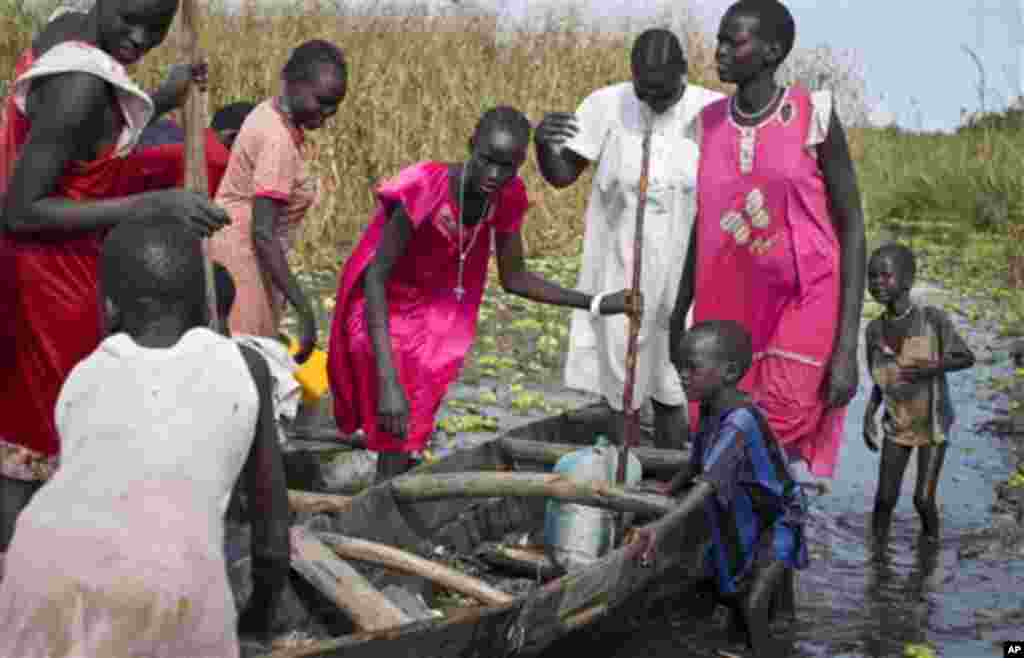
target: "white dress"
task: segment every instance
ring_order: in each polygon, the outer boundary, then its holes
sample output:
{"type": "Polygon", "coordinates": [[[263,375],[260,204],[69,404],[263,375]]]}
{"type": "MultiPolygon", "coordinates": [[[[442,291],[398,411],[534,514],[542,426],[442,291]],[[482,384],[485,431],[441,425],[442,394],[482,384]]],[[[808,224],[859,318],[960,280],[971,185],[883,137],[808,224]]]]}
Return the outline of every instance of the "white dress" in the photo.
{"type": "Polygon", "coordinates": [[[60,391],[55,413],[61,441],[61,467],[37,493],[22,514],[36,526],[67,530],[72,526],[118,534],[122,525],[119,514],[123,499],[138,499],[172,490],[177,497],[187,490],[187,499],[176,501],[213,556],[222,553],[223,519],[233,487],[250,452],[258,417],[259,395],[248,367],[236,343],[207,329],[198,327],[187,332],[173,347],[162,349],[142,348],[123,332],[105,339],[97,349],[74,368],[60,391]]]}
{"type": "Polygon", "coordinates": [[[61,390],[55,413],[61,443],[62,465],[19,515],[0,590],[0,655],[44,658],[55,656],[237,658],[239,652],[236,628],[237,615],[223,554],[224,516],[233,485],[239,477],[252,445],[260,406],[259,392],[237,344],[205,328],[194,328],[168,349],[142,348],[124,333],[111,336],[73,369],[61,390]]]}
{"type": "MultiPolygon", "coordinates": [[[[645,310],[639,337],[633,404],[638,409],[649,397],[667,405],[683,405],[687,401],[668,357],[668,329],[696,212],[696,188],[699,148],[686,129],[704,107],[724,95],[688,83],[682,100],[659,116],[637,98],[631,81],[599,89],[583,100],[576,113],[580,132],[564,146],[597,165],[586,215],[583,260],[577,288],[586,293],[613,292],[631,286],[638,189],[642,163],[642,141],[645,127],[653,120],[647,198],[644,221],[642,282],[645,310]]],[[[565,383],[569,387],[603,395],[615,409],[622,410],[629,323],[625,315],[594,318],[587,311],[573,310],[565,383]]]]}

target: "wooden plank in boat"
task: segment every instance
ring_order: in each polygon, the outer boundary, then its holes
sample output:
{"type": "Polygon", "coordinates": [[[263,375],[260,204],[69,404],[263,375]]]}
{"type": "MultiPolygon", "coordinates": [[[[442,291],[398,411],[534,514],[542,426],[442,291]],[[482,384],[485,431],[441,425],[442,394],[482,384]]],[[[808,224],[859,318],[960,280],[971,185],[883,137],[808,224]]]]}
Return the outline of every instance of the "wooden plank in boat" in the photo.
{"type": "Polygon", "coordinates": [[[365,630],[381,630],[407,624],[414,621],[369,583],[362,574],[339,557],[311,533],[301,527],[294,527],[291,532],[292,552],[292,567],[348,614],[358,627],[365,630]]]}
{"type": "Polygon", "coordinates": [[[330,533],[321,532],[316,535],[335,552],[344,558],[368,562],[413,575],[419,576],[452,590],[473,598],[486,605],[508,605],[514,598],[476,578],[472,577],[443,565],[402,550],[372,541],[330,533]]]}
{"type": "MultiPolygon", "coordinates": [[[[568,443],[552,443],[506,436],[499,439],[503,451],[508,460],[529,462],[548,465],[556,463],[559,458],[581,448],[581,446],[568,443]]],[[[688,464],[690,454],[688,450],[667,450],[640,446],[629,451],[638,458],[646,476],[655,473],[672,476],[688,464]]]]}
{"type": "Polygon", "coordinates": [[[396,500],[405,503],[453,498],[481,498],[506,496],[521,497],[546,497],[579,504],[650,515],[660,515],[672,509],[672,499],[657,494],[628,490],[605,483],[574,479],[561,474],[538,473],[458,472],[435,474],[408,474],[390,481],[390,487],[396,500]]]}

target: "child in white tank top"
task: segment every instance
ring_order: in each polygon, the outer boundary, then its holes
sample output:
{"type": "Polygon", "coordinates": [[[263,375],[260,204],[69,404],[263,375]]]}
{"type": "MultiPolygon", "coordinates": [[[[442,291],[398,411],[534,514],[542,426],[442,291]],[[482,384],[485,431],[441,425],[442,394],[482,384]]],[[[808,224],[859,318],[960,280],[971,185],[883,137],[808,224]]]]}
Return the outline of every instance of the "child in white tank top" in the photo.
{"type": "Polygon", "coordinates": [[[60,467],[19,516],[0,588],[0,655],[44,658],[66,650],[79,656],[237,658],[239,632],[265,635],[288,576],[290,512],[273,408],[271,374],[259,354],[206,329],[203,261],[199,241],[176,219],[155,219],[119,224],[103,244],[100,268],[110,325],[120,329],[70,372],[55,409],[63,456],[60,467]],[[223,550],[224,515],[233,485],[241,476],[253,514],[252,552],[255,589],[239,619],[227,579],[223,550]]]}

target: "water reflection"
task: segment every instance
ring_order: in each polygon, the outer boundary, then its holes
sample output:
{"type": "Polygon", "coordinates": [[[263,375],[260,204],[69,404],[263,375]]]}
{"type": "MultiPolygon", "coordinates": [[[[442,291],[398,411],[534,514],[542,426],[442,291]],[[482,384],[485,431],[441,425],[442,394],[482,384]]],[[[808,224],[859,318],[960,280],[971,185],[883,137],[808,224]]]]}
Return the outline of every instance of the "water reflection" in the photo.
{"type": "Polygon", "coordinates": [[[912,548],[914,563],[906,575],[900,564],[894,564],[894,552],[901,549],[890,544],[870,547],[869,559],[865,565],[866,579],[864,592],[865,622],[859,629],[860,645],[865,656],[882,658],[901,654],[907,643],[927,644],[926,631],[929,627],[930,605],[929,597],[940,560],[939,544],[928,541],[920,541],[912,548]]]}
{"type": "MultiPolygon", "coordinates": [[[[851,403],[837,474],[830,494],[813,500],[807,531],[812,563],[797,578],[797,620],[784,633],[794,647],[779,655],[789,658],[899,658],[908,644],[929,645],[941,658],[986,658],[999,654],[993,642],[1020,638],[1021,618],[1010,614],[1021,608],[1020,592],[1024,590],[1024,559],[958,557],[960,543],[989,528],[994,483],[1006,479],[1006,442],[974,430],[991,417],[989,400],[978,400],[993,375],[1009,376],[1009,365],[982,365],[948,377],[958,422],[947,453],[939,487],[941,543],[919,541],[920,522],[912,503],[917,458],[910,460],[892,522],[889,543],[879,550],[868,540],[870,516],[878,475],[878,456],[867,451],[860,439],[866,389],[851,403]],[[984,623],[979,627],[979,611],[984,613],[984,623]]],[[[610,641],[602,633],[611,626],[603,623],[545,652],[546,658],[562,658],[567,650],[582,651],[592,658],[705,658],[719,655],[716,650],[727,645],[721,615],[700,622],[679,608],[680,612],[652,613],[640,628],[618,634],[610,641]]],[[[972,333],[957,316],[953,319],[965,336],[972,333]]],[[[866,369],[861,369],[862,382],[869,381],[866,369]]]]}

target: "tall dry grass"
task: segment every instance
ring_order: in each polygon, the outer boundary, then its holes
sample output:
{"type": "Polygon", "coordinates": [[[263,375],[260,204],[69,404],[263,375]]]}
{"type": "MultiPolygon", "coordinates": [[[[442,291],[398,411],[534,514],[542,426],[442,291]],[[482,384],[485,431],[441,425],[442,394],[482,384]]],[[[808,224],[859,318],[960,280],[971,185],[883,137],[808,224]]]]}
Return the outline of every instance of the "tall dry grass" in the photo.
{"type": "MultiPolygon", "coordinates": [[[[305,220],[297,257],[306,267],[335,267],[366,225],[373,209],[372,186],[405,166],[424,159],[455,161],[466,157],[468,140],[479,115],[490,106],[507,103],[522,110],[535,123],[549,110],[573,110],[586,94],[601,86],[628,79],[629,44],[624,34],[614,38],[588,37],[566,29],[520,35],[510,44],[496,47],[494,18],[483,17],[454,20],[414,16],[367,17],[298,7],[272,15],[253,5],[231,18],[215,11],[205,15],[201,40],[211,66],[210,108],[240,99],[261,100],[278,91],[278,75],[292,48],[309,38],[324,38],[343,47],[350,66],[349,92],[337,115],[321,130],[309,133],[314,165],[322,180],[323,199],[305,220]]],[[[566,191],[557,191],[541,180],[532,156],[522,170],[533,203],[524,232],[533,253],[578,253],[590,174],[566,191]]],[[[132,72],[148,89],[156,85],[166,67],[180,57],[173,35],[132,72]]],[[[710,71],[711,50],[703,34],[690,34],[691,80],[716,86],[710,71]]],[[[26,30],[5,31],[5,43],[0,48],[0,71],[12,71],[16,55],[30,43],[26,30]]]]}
{"type": "MultiPolygon", "coordinates": [[[[572,110],[586,94],[604,85],[628,79],[629,32],[600,35],[581,31],[571,11],[551,17],[549,30],[513,35],[496,33],[495,17],[432,18],[408,9],[374,10],[376,17],[352,14],[344,0],[292,0],[296,4],[248,5],[234,16],[207,6],[202,41],[211,64],[211,107],[242,99],[258,101],[277,92],[278,74],[292,48],[310,38],[325,38],[342,46],[350,62],[350,91],[338,114],[325,128],[310,135],[313,163],[321,178],[325,195],[306,220],[295,263],[308,269],[337,268],[370,218],[375,183],[422,159],[459,160],[466,156],[468,138],[481,111],[498,103],[517,106],[536,123],[547,110],[572,110]]],[[[919,135],[888,129],[850,128],[848,133],[871,233],[875,240],[895,238],[911,242],[921,254],[926,274],[969,292],[998,291],[1009,315],[1007,322],[1024,334],[1024,304],[1013,289],[1024,286],[1024,187],[1019,163],[1024,156],[1020,112],[989,117],[954,135],[919,135]]],[[[522,171],[534,204],[524,229],[532,255],[578,255],[591,173],[569,189],[560,192],[542,182],[532,156],[522,171]]],[[[795,54],[783,77],[813,88],[828,87],[839,93],[845,120],[856,123],[863,113],[863,82],[856,70],[825,48],[795,54]]],[[[49,0],[0,0],[0,93],[19,53],[29,45],[32,32],[59,1],[49,0]]],[[[687,32],[691,81],[722,90],[712,69],[712,37],[665,19],[674,30],[687,32]]],[[[133,73],[148,87],[154,87],[179,54],[173,35],[133,73]]],[[[86,5],[90,0],[64,0],[86,5]]]]}

